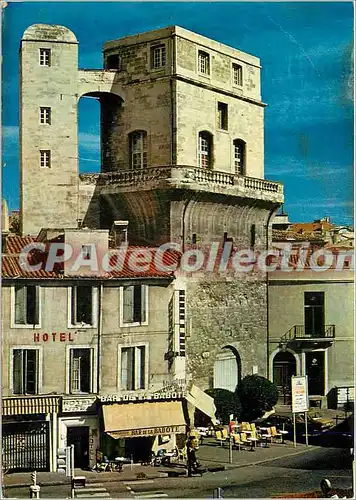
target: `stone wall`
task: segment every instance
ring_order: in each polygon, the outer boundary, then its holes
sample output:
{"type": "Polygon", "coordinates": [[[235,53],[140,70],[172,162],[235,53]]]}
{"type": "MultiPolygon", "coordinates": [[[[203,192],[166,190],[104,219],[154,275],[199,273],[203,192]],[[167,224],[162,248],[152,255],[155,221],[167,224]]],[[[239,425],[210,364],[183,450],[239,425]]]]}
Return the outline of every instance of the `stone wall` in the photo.
{"type": "Polygon", "coordinates": [[[187,321],[188,325],[187,354],[187,376],[192,378],[198,386],[204,389],[212,387],[213,379],[213,368],[216,357],[223,347],[228,346],[234,347],[240,355],[242,376],[252,373],[253,367],[257,366],[259,375],[266,376],[267,358],[267,307],[266,284],[265,280],[254,279],[228,280],[207,277],[203,279],[187,281],[187,321]]]}

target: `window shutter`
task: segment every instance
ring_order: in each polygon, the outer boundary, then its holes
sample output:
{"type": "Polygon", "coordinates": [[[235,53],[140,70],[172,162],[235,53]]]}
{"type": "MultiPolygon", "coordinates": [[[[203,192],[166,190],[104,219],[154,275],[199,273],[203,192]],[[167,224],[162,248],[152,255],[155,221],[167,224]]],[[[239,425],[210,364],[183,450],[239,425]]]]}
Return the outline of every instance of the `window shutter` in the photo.
{"type": "Polygon", "coordinates": [[[121,351],[121,375],[120,373],[121,379],[121,389],[123,390],[127,390],[128,388],[128,349],[123,348],[121,351]]]}
{"type": "Polygon", "coordinates": [[[132,323],[133,321],[133,316],[134,294],[134,286],[126,286],[128,287],[123,287],[123,322],[126,323],[132,323]]]}
{"type": "Polygon", "coordinates": [[[71,317],[70,319],[71,325],[75,325],[77,322],[76,310],[76,306],[77,300],[76,301],[77,291],[77,287],[73,286],[71,289],[71,317]]]}
{"type": "Polygon", "coordinates": [[[142,285],[141,288],[141,322],[146,322],[147,318],[146,302],[147,292],[147,287],[146,285],[142,285]]]}
{"type": "Polygon", "coordinates": [[[19,286],[15,286],[15,323],[18,324],[26,324],[26,312],[25,308],[26,300],[26,287],[25,285],[21,285],[19,286]]]}
{"type": "Polygon", "coordinates": [[[23,394],[23,351],[19,349],[14,349],[13,352],[13,393],[16,394],[23,394]]]}

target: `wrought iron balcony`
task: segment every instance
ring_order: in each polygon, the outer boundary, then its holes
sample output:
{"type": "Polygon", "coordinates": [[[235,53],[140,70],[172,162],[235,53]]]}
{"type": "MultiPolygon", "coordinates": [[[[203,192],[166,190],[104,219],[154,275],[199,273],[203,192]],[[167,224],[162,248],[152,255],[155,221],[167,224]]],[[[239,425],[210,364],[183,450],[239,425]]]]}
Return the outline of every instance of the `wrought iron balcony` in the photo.
{"type": "Polygon", "coordinates": [[[309,343],[332,343],[335,336],[335,325],[325,325],[322,327],[313,330],[307,329],[305,325],[295,325],[281,337],[280,344],[288,344],[296,342],[301,342],[305,341],[309,343]]]}

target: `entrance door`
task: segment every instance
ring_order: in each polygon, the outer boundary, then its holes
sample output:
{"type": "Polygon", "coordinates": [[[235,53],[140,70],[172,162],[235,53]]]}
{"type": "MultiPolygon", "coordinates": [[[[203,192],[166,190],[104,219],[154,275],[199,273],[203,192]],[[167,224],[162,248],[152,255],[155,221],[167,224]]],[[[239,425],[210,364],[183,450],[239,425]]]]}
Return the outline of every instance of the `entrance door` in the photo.
{"type": "Polygon", "coordinates": [[[277,386],[279,395],[278,403],[284,405],[291,405],[291,377],[296,374],[296,361],[294,356],[289,352],[280,352],[274,357],[273,364],[273,378],[274,382],[277,386]]]}
{"type": "Polygon", "coordinates": [[[325,390],[324,377],[324,369],[325,351],[314,352],[316,351],[306,353],[306,372],[308,376],[308,389],[309,395],[324,395],[325,390]]]}
{"type": "Polygon", "coordinates": [[[84,469],[89,467],[89,426],[81,426],[77,427],[67,427],[67,446],[74,445],[74,467],[84,469]]]}

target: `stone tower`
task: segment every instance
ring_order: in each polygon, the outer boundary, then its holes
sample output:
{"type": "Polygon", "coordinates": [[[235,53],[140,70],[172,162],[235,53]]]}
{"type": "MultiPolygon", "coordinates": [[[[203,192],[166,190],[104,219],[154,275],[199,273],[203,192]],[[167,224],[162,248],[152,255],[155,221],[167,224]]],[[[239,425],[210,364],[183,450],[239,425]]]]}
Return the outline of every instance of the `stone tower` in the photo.
{"type": "Polygon", "coordinates": [[[21,41],[20,58],[20,160],[21,182],[21,214],[23,234],[37,234],[42,227],[76,227],[78,196],[77,126],[77,91],[78,43],[73,33],[63,26],[33,25],[26,30],[21,41]]]}

